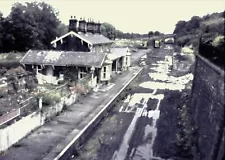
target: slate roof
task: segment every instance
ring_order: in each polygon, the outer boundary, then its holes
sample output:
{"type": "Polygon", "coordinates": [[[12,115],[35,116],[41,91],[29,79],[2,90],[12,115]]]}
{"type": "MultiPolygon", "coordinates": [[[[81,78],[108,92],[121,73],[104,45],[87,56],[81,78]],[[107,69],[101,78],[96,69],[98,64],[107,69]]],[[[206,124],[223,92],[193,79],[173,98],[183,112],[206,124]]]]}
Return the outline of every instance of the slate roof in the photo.
{"type": "Polygon", "coordinates": [[[108,54],[108,58],[111,60],[114,60],[127,55],[130,55],[130,53],[128,49],[129,48],[113,48],[109,49],[112,51],[108,54]]]}
{"type": "Polygon", "coordinates": [[[68,36],[73,35],[77,37],[91,45],[105,44],[109,44],[114,42],[113,41],[102,35],[97,33],[96,34],[88,33],[84,34],[83,32],[78,32],[78,33],[71,31],[66,34],[52,41],[51,44],[53,44],[58,41],[59,41],[64,38],[68,36]]]}
{"type": "Polygon", "coordinates": [[[46,51],[40,50],[29,50],[26,54],[21,60],[20,62],[23,64],[36,64],[45,65],[64,66],[85,66],[89,67],[93,66],[97,68],[101,68],[106,56],[106,53],[96,53],[86,52],[66,51],[62,51],[44,50],[46,51]]]}

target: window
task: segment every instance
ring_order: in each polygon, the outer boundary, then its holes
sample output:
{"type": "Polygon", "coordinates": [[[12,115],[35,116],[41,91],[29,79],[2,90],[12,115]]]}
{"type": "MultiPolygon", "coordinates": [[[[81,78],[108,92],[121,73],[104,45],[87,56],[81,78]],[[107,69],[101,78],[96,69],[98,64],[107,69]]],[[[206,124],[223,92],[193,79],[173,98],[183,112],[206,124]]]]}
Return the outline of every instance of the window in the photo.
{"type": "Polygon", "coordinates": [[[79,77],[80,79],[85,77],[86,76],[86,72],[84,68],[81,68],[79,72],[79,77]]]}
{"type": "Polygon", "coordinates": [[[103,71],[106,72],[106,67],[105,68],[104,66],[103,71]]]}
{"type": "Polygon", "coordinates": [[[103,77],[105,80],[106,76],[106,67],[103,67],[103,77]]]}
{"type": "Polygon", "coordinates": [[[125,63],[127,66],[128,62],[128,57],[126,57],[126,63],[125,63]]]}

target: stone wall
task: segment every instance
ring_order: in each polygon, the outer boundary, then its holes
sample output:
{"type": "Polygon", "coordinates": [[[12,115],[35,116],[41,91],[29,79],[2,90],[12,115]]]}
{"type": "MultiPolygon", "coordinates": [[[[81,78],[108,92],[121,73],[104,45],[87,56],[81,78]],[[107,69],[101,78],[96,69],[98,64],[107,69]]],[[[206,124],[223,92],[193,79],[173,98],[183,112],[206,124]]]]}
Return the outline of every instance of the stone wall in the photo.
{"type": "Polygon", "coordinates": [[[204,58],[197,54],[196,58],[195,71],[193,83],[192,94],[192,107],[191,109],[193,122],[196,130],[195,135],[195,145],[193,150],[194,160],[222,160],[224,156],[224,139],[225,135],[224,122],[224,104],[225,106],[224,97],[224,71],[220,69],[204,58]]]}

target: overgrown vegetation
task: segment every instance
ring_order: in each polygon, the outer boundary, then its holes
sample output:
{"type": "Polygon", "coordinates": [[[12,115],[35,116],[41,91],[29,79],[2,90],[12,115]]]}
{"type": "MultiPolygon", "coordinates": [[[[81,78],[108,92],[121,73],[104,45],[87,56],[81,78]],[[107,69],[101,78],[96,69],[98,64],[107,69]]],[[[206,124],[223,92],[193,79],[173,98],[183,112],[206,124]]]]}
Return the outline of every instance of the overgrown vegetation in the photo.
{"type": "Polygon", "coordinates": [[[59,91],[55,91],[50,93],[42,92],[40,93],[35,95],[35,98],[40,98],[40,97],[42,98],[42,102],[43,106],[50,106],[56,103],[59,103],[61,99],[61,95],[59,91]]]}
{"type": "Polygon", "coordinates": [[[193,126],[191,123],[191,118],[189,109],[188,104],[190,103],[190,99],[189,96],[184,94],[182,97],[182,101],[184,101],[180,103],[182,104],[178,107],[179,112],[177,113],[179,114],[178,127],[180,128],[180,132],[177,134],[176,135],[176,143],[179,148],[182,148],[183,151],[186,152],[187,155],[192,155],[193,144],[194,140],[193,140],[195,128],[193,128],[193,126]]]}
{"type": "MultiPolygon", "coordinates": [[[[110,39],[116,39],[114,38],[125,39],[135,39],[146,38],[148,37],[148,33],[144,34],[134,33],[125,33],[117,29],[111,24],[107,23],[103,23],[101,27],[101,34],[102,34],[110,39]]],[[[156,35],[157,34],[160,32],[156,31],[156,35]]]]}
{"type": "Polygon", "coordinates": [[[222,13],[215,13],[206,15],[202,17],[197,16],[193,16],[189,21],[184,21],[182,20],[177,22],[175,29],[173,33],[176,34],[176,41],[178,45],[182,46],[187,45],[191,45],[196,48],[197,48],[199,44],[199,40],[200,36],[208,36],[209,39],[214,39],[219,36],[222,35],[224,35],[224,16],[225,12],[220,12],[222,13]]]}
{"type": "Polygon", "coordinates": [[[202,37],[200,42],[199,49],[199,54],[206,58],[216,65],[223,69],[224,69],[225,66],[224,61],[225,57],[224,50],[225,43],[224,36],[219,36],[214,39],[208,39],[208,37],[202,37]]]}

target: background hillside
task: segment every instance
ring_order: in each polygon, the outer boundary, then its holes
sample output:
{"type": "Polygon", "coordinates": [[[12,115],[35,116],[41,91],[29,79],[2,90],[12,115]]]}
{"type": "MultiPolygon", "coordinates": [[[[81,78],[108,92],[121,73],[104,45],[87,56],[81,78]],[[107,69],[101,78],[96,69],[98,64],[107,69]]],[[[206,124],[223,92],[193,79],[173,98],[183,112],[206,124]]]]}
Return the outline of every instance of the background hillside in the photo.
{"type": "Polygon", "coordinates": [[[189,21],[184,21],[182,20],[177,22],[175,29],[173,33],[177,35],[176,40],[178,45],[182,46],[189,45],[187,46],[191,45],[195,48],[198,47],[199,40],[199,36],[201,35],[205,37],[205,39],[214,40],[216,37],[220,36],[224,36],[224,20],[225,12],[222,12],[218,13],[214,13],[206,15],[202,17],[197,16],[193,16],[189,21]]]}

